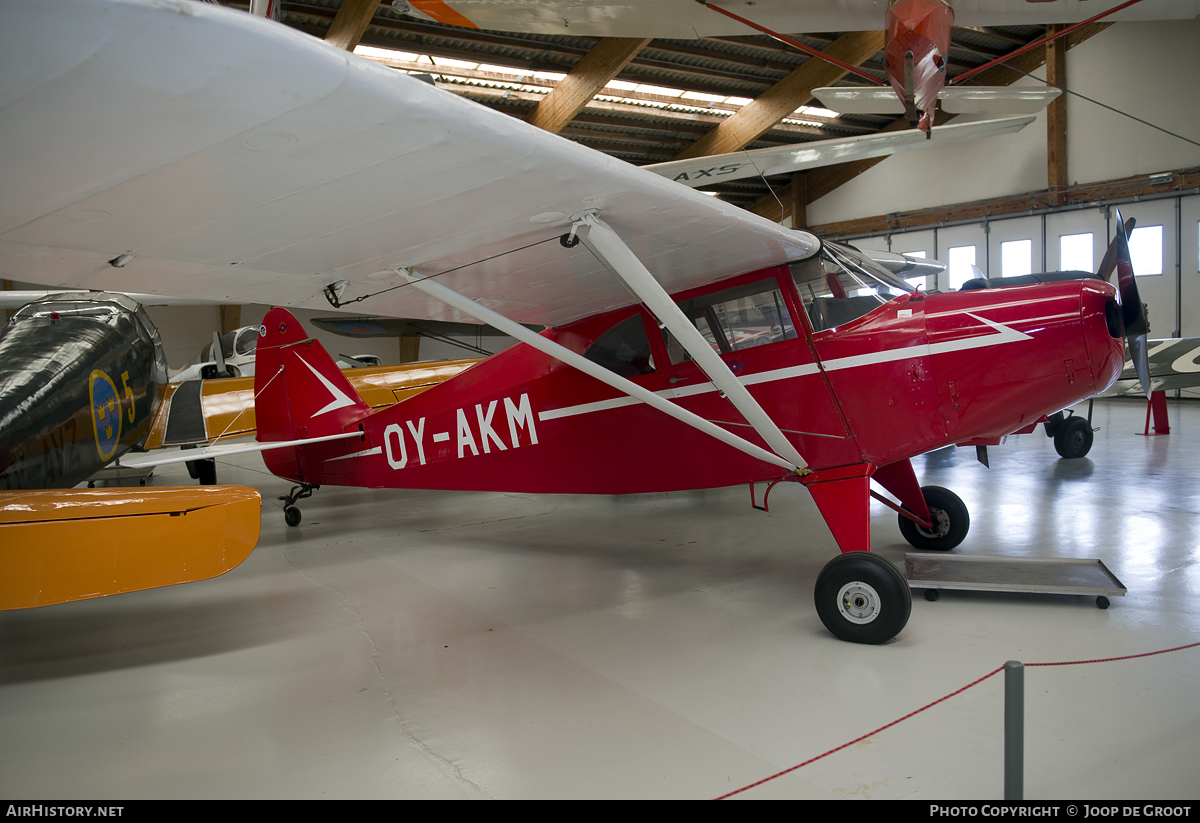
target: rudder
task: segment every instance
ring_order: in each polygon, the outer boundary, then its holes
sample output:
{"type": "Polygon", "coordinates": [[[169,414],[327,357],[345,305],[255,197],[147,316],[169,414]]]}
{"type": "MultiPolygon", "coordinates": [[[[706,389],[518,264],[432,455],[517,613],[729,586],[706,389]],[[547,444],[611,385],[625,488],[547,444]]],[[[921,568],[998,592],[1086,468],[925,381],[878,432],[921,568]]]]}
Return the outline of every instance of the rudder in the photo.
{"type": "Polygon", "coordinates": [[[370,411],[370,407],[364,402],[318,340],[307,337],[299,321],[284,308],[271,308],[260,325],[255,367],[255,404],[258,442],[300,439],[340,433],[370,411]]]}

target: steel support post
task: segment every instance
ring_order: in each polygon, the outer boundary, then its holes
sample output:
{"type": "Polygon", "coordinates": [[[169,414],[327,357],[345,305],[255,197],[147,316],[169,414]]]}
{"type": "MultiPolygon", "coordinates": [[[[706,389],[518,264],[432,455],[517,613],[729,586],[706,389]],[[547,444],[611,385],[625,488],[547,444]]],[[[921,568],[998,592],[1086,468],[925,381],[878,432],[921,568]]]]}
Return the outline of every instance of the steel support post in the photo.
{"type": "Polygon", "coordinates": [[[1007,661],[1004,667],[1005,697],[1004,730],[1004,800],[1009,801],[1023,801],[1024,700],[1024,667],[1020,661],[1007,661]]]}

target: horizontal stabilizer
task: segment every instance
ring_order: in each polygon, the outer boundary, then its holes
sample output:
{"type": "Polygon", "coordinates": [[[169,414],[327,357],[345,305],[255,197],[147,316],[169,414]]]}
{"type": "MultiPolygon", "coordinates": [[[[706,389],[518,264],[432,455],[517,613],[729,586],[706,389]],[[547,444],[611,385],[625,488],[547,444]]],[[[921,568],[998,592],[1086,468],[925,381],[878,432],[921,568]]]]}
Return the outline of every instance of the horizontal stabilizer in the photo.
{"type": "Polygon", "coordinates": [[[38,607],[207,579],[230,571],[248,557],[258,541],[261,518],[261,496],[256,490],[239,486],[204,486],[179,488],[83,489],[0,493],[0,610],[38,607]]]}
{"type": "MultiPolygon", "coordinates": [[[[1032,114],[1040,111],[1061,94],[1061,90],[1055,87],[965,86],[944,87],[938,95],[943,111],[954,113],[1032,114]]],[[[844,114],[903,114],[905,110],[903,100],[889,87],[880,86],[863,88],[828,87],[815,89],[812,94],[825,108],[844,114]]]]}
{"type": "Polygon", "coordinates": [[[167,454],[153,453],[123,456],[117,463],[118,467],[135,469],[148,468],[164,465],[230,456],[237,454],[266,451],[268,450],[362,436],[361,432],[353,431],[315,437],[284,441],[241,443],[222,445],[214,445],[203,449],[178,451],[167,454]]]}
{"type": "Polygon", "coordinates": [[[858,88],[826,87],[813,89],[813,97],[819,101],[822,107],[843,114],[903,114],[905,110],[904,102],[889,85],[858,88]]]}
{"type": "Polygon", "coordinates": [[[961,86],[944,88],[939,93],[942,109],[949,113],[978,113],[1031,114],[1039,112],[1061,95],[1062,91],[1055,87],[1003,87],[961,86]]]}

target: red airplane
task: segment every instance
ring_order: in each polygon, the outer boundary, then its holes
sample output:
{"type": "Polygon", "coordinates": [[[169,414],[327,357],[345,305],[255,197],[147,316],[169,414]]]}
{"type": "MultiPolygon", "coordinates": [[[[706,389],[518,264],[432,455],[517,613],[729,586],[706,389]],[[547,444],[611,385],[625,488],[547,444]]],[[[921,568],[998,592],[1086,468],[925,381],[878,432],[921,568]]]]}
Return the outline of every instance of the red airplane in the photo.
{"type": "Polygon", "coordinates": [[[970,518],[962,501],[947,489],[919,486],[909,458],[951,443],[1002,436],[1110,386],[1123,367],[1122,321],[1114,287],[1092,280],[944,294],[904,291],[886,274],[831,245],[807,260],[759,270],[665,297],[604,223],[590,216],[576,230],[587,250],[607,261],[645,302],[535,334],[436,283],[410,276],[410,283],[524,341],[409,400],[376,412],[367,407],[325,351],[284,308],[271,309],[260,328],[255,380],[258,440],[285,446],[263,452],[269,470],[298,484],[285,506],[290,524],[300,522],[295,502],[322,485],[526,492],[620,494],[794,481],[807,486],[842,552],[820,572],[815,591],[818,614],[833,634],[848,641],[882,644],[904,628],[912,604],[907,582],[893,564],[869,553],[869,499],[874,496],[898,511],[901,532],[912,545],[925,550],[951,550],[966,537],[970,518]],[[864,285],[900,293],[890,300],[850,294],[864,285]],[[341,439],[288,447],[288,442],[329,436],[341,439]],[[872,480],[898,500],[898,505],[869,488],[872,480]]]}
{"type": "Polygon", "coordinates": [[[255,382],[258,440],[270,470],[297,482],[284,513],[298,523],[297,501],[322,485],[612,494],[793,481],[808,487],[843,553],[823,569],[816,584],[817,611],[836,637],[881,644],[904,628],[912,603],[907,583],[893,564],[869,553],[869,499],[876,495],[897,509],[905,538],[923,549],[951,549],[967,535],[969,513],[952,492],[920,487],[908,459],[943,445],[998,438],[1107,388],[1122,370],[1122,333],[1133,328],[1132,271],[1121,267],[1121,294],[1106,282],[1084,281],[928,295],[904,283],[904,259],[892,271],[849,249],[785,227],[323,44],[297,31],[222,8],[125,0],[43,3],[15,0],[9,26],[0,29],[0,67],[11,64],[13,81],[0,89],[2,122],[20,123],[0,179],[10,196],[0,211],[0,265],[38,282],[313,308],[331,305],[393,316],[488,323],[521,343],[389,408],[373,411],[289,312],[274,308],[259,329],[255,382]]]}

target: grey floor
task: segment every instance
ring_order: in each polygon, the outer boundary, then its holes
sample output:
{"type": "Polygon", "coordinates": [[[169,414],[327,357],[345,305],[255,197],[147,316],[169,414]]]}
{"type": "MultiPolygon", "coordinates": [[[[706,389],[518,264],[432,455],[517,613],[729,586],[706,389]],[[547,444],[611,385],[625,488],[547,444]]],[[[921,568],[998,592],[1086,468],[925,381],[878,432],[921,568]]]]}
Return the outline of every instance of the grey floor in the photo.
{"type": "MultiPolygon", "coordinates": [[[[1170,437],[1141,438],[1145,403],[1113,401],[1096,405],[1097,444],[1088,458],[1062,462],[1041,432],[993,449],[991,470],[975,463],[973,450],[943,451],[914,461],[922,481],[954,488],[970,506],[973,527],[959,553],[1101,558],[1130,590],[1105,612],[1081,597],[946,592],[935,604],[916,597],[906,631],[882,648],[840,643],[823,629],[812,606],[813,579],[836,549],[808,494],[795,486],[776,489],[770,515],[752,511],[745,488],[618,498],[324,489],[303,504],[304,523],[288,530],[275,497],[287,489],[252,456],[220,467],[220,479],[260,487],[265,499],[261,543],[242,566],[209,582],[0,615],[0,796],[30,798],[296,797],[703,798],[721,795],[853,739],[975,680],[1009,659],[1047,663],[1140,653],[1200,641],[1200,403],[1172,405],[1170,437]]],[[[1034,799],[1175,799],[1200,797],[1200,648],[1131,661],[1027,670],[1026,797],[1034,799]]],[[[996,677],[900,725],[741,796],[748,797],[996,799],[1002,796],[1002,678],[996,677]]],[[[891,512],[876,504],[871,525],[876,552],[900,564],[906,550],[891,512]]],[[[155,483],[183,482],[182,469],[160,470],[155,483]]]]}

